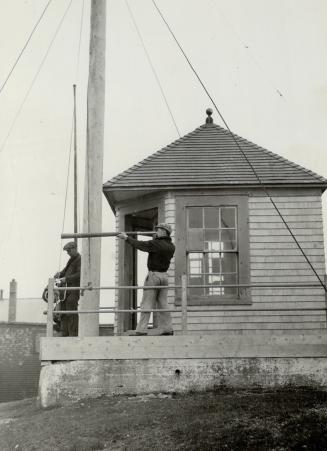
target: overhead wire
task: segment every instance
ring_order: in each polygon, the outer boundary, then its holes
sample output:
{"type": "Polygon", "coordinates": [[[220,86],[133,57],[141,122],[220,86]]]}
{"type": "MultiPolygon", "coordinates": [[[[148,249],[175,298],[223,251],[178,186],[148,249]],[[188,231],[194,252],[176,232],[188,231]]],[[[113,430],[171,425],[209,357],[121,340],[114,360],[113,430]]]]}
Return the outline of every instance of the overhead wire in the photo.
{"type": "Polygon", "coordinates": [[[4,88],[12,74],[20,59],[28,45],[33,35],[42,19],[52,0],[49,0],[42,12],[36,23],[33,28],[24,45],[22,48],[8,74],[0,88],[0,93],[2,92],[4,88]]]}
{"type": "MultiPolygon", "coordinates": [[[[71,164],[72,144],[73,137],[74,119],[74,115],[72,118],[71,130],[70,135],[69,154],[67,167],[66,182],[65,192],[64,207],[63,217],[62,224],[61,234],[63,233],[64,229],[66,216],[67,206],[68,191],[69,181],[69,177],[71,164]]],[[[60,249],[58,267],[60,270],[61,264],[62,248],[61,241],[60,244],[60,249]]]]}
{"type": "Polygon", "coordinates": [[[76,68],[75,79],[77,85],[78,72],[79,72],[80,53],[81,48],[82,32],[83,26],[84,12],[85,0],[83,0],[82,3],[81,14],[79,32],[78,46],[77,57],[76,68]]]}
{"type": "Polygon", "coordinates": [[[259,185],[269,199],[279,216],[288,231],[302,254],[320,283],[326,293],[327,293],[327,288],[325,283],[321,279],[311,262],[303,250],[300,244],[293,233],[280,211],[276,204],[270,195],[265,185],[260,178],[234,135],[216,104],[197,72],[192,64],[165,18],[154,0],[152,2],[176,43],[186,60],[191,69],[200,83],[205,92],[212,103],[214,107],[229,133],[232,138],[236,144],[239,150],[250,167],[259,184],[259,185]]]}
{"type": "MultiPolygon", "coordinates": [[[[61,235],[64,230],[66,217],[67,207],[68,190],[69,182],[69,178],[71,163],[72,146],[74,127],[74,111],[72,114],[72,121],[70,137],[69,151],[69,155],[67,167],[65,194],[64,207],[62,224],[61,235]]],[[[80,53],[81,47],[82,33],[84,13],[84,8],[85,4],[84,0],[83,0],[82,5],[81,11],[79,31],[78,40],[78,46],[76,63],[75,74],[75,81],[77,82],[78,75],[79,69],[80,53]]],[[[59,262],[59,268],[60,268],[62,252],[62,245],[60,241],[59,262]]],[[[79,214],[79,208],[78,211],[79,214]]],[[[79,226],[80,229],[80,223],[79,226]]]]}
{"type": "Polygon", "coordinates": [[[73,0],[70,1],[58,25],[52,38],[45,54],[42,59],[40,64],[25,95],[21,104],[11,124],[8,132],[5,138],[0,147],[0,153],[3,151],[14,127],[19,116],[31,91],[46,60],[48,56],[54,42],[59,32],[73,0]]]}
{"type": "Polygon", "coordinates": [[[126,5],[137,33],[142,46],[149,64],[150,66],[159,88],[164,101],[168,110],[169,114],[171,118],[178,135],[181,137],[181,133],[180,132],[173,114],[168,102],[168,101],[156,70],[153,64],[150,56],[139,28],[136,22],[136,20],[131,8],[128,2],[128,0],[125,0],[126,5]]]}

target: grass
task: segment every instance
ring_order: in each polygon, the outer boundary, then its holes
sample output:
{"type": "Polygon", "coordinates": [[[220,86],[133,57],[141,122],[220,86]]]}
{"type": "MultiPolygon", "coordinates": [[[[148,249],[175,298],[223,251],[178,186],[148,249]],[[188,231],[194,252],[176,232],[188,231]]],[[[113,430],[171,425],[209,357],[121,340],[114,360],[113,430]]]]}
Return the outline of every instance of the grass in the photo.
{"type": "Polygon", "coordinates": [[[219,391],[181,395],[161,395],[106,397],[85,400],[70,406],[54,408],[43,410],[37,407],[35,399],[18,402],[0,404],[0,451],[14,450],[71,451],[104,450],[123,451],[166,450],[197,450],[201,451],[212,450],[256,451],[269,450],[281,451],[286,450],[320,450],[327,449],[327,391],[289,388],[281,390],[219,391]]]}

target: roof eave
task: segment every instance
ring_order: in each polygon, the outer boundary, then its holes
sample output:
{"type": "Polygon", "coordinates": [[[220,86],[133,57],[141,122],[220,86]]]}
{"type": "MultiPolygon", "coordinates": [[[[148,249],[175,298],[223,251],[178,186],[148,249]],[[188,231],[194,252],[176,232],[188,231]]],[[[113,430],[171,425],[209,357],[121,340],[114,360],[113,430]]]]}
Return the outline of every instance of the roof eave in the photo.
{"type": "Polygon", "coordinates": [[[104,187],[103,189],[103,193],[107,200],[109,204],[112,211],[113,211],[114,215],[116,215],[115,202],[114,198],[111,194],[110,192],[104,190],[104,187]]]}
{"type": "Polygon", "coordinates": [[[259,188],[264,190],[264,188],[321,188],[324,192],[327,188],[327,183],[319,182],[315,183],[309,182],[311,183],[271,183],[263,185],[256,183],[234,183],[226,184],[228,183],[218,184],[200,184],[202,183],[192,185],[188,184],[164,185],[138,185],[130,186],[132,185],[112,186],[103,186],[103,191],[109,201],[110,192],[121,191],[150,190],[160,191],[164,190],[187,189],[206,188],[210,189],[225,188],[259,188]]]}

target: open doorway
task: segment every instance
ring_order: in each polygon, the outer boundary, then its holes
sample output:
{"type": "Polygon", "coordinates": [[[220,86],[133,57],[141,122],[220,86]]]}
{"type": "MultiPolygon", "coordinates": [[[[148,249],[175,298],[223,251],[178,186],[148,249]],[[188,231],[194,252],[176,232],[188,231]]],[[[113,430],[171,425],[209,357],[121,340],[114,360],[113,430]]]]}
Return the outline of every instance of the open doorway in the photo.
{"type": "MultiPolygon", "coordinates": [[[[147,262],[148,254],[137,250],[127,244],[125,247],[125,263],[124,267],[126,284],[134,285],[143,285],[147,271],[147,262]]],[[[153,231],[158,222],[158,207],[135,212],[125,216],[125,231],[153,231]]],[[[127,290],[131,293],[126,293],[128,297],[125,304],[127,308],[136,308],[140,305],[142,298],[142,290],[127,290]]],[[[126,313],[124,321],[124,331],[128,330],[135,329],[137,324],[137,313],[132,314],[126,313]]],[[[141,239],[152,239],[150,238],[142,237],[141,239]]],[[[140,239],[140,235],[134,238],[140,239]]]]}

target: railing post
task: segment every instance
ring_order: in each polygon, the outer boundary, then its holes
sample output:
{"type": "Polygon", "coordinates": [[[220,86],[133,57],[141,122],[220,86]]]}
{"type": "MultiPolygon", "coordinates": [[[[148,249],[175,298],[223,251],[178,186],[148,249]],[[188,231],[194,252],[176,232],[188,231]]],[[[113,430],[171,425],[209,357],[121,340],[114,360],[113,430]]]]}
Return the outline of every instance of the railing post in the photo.
{"type": "MultiPolygon", "coordinates": [[[[326,323],[326,329],[327,327],[327,292],[325,288],[325,307],[326,311],[325,309],[326,323]]],[[[327,285],[327,274],[325,274],[324,277],[324,283],[326,287],[327,285]]]]}
{"type": "Polygon", "coordinates": [[[48,284],[48,299],[47,320],[47,337],[53,337],[53,318],[54,298],[54,292],[55,280],[54,278],[50,278],[48,284]]]}
{"type": "Polygon", "coordinates": [[[181,307],[182,311],[181,314],[182,332],[183,334],[187,332],[187,277],[185,274],[181,276],[182,296],[182,303],[181,307]]]}

